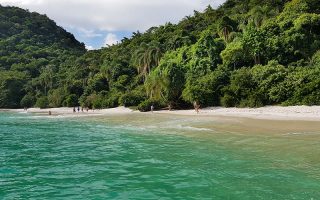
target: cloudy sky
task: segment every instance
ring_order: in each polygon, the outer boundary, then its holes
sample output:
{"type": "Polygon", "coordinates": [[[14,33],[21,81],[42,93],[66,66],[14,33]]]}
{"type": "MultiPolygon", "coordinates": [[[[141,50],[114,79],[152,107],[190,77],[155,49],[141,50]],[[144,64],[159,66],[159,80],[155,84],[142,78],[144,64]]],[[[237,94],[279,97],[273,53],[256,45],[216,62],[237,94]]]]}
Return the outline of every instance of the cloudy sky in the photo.
{"type": "Polygon", "coordinates": [[[209,3],[214,7],[218,6],[226,0],[0,0],[0,5],[7,5],[16,6],[38,12],[46,15],[57,22],[57,24],[63,27],[74,34],[78,40],[85,43],[88,49],[94,49],[113,44],[125,37],[130,37],[131,33],[138,30],[142,32],[151,27],[163,24],[167,22],[176,23],[185,16],[193,14],[193,10],[203,11],[209,3]]]}

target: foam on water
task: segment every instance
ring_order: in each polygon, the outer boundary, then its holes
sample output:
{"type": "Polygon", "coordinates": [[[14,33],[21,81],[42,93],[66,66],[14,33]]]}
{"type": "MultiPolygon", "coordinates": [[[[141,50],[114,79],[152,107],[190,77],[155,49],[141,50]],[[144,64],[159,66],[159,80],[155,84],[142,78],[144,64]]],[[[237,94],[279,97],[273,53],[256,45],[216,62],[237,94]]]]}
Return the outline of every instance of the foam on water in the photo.
{"type": "Polygon", "coordinates": [[[197,131],[214,131],[212,129],[204,128],[199,128],[191,126],[189,126],[178,124],[176,127],[176,128],[188,130],[197,131]]]}
{"type": "Polygon", "coordinates": [[[292,132],[288,133],[282,134],[288,136],[292,135],[294,136],[297,135],[295,136],[304,135],[319,135],[320,133],[320,132],[292,132]]]}
{"type": "MultiPolygon", "coordinates": [[[[280,134],[276,135],[245,134],[234,131],[226,132],[220,132],[213,125],[208,128],[200,128],[203,121],[186,119],[136,116],[84,118],[69,118],[8,113],[0,113],[0,199],[142,199],[320,199],[320,142],[319,134],[314,134],[310,140],[309,134],[298,137],[284,137],[280,134]],[[194,137],[187,137],[191,131],[194,137]]],[[[290,133],[301,133],[294,131],[290,133]]]]}

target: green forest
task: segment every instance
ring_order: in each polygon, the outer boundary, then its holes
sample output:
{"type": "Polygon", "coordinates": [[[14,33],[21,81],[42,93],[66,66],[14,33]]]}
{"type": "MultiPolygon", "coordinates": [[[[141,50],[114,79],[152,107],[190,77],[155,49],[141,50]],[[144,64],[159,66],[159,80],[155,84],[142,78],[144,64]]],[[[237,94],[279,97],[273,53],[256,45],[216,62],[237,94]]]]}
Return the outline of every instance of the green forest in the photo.
{"type": "Polygon", "coordinates": [[[135,107],[142,111],[148,111],[153,104],[157,110],[169,107],[177,109],[191,107],[193,102],[197,102],[203,107],[212,106],[235,107],[260,107],[266,105],[320,105],[320,3],[316,0],[229,0],[215,10],[209,6],[202,12],[195,11],[192,15],[184,17],[178,24],[167,23],[158,27],[152,27],[144,32],[134,32],[130,38],[123,38],[119,44],[88,52],[82,43],[78,42],[74,37],[45,16],[14,7],[0,7],[0,108],[37,107],[44,108],[65,106],[69,107],[80,106],[98,109],[122,106],[135,107]]]}

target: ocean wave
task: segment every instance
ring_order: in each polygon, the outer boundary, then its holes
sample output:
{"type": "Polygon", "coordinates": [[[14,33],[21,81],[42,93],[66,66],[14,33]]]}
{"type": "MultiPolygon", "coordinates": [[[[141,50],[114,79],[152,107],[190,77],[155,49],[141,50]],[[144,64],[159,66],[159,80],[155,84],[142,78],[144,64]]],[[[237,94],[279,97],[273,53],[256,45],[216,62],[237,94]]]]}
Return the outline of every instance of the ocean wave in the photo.
{"type": "Polygon", "coordinates": [[[214,131],[212,129],[206,128],[200,128],[191,126],[177,125],[176,127],[179,129],[183,129],[197,131],[214,131]]]}
{"type": "Polygon", "coordinates": [[[180,130],[191,131],[206,131],[206,132],[215,130],[207,128],[202,128],[190,126],[186,126],[182,124],[175,125],[159,124],[157,125],[123,125],[113,126],[113,128],[135,131],[152,131],[156,130],[162,132],[160,131],[173,130],[180,130]]]}
{"type": "Polygon", "coordinates": [[[282,134],[286,136],[295,135],[315,135],[320,134],[320,133],[316,132],[290,132],[288,133],[282,134]]]}

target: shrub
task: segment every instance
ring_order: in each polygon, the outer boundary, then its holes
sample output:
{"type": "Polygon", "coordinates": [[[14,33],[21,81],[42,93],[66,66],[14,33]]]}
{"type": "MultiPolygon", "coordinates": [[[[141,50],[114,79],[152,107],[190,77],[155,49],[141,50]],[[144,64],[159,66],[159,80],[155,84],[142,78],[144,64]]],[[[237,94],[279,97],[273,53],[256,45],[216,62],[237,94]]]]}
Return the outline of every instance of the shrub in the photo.
{"type": "Polygon", "coordinates": [[[231,95],[227,94],[225,94],[221,99],[221,105],[225,107],[235,107],[237,105],[237,101],[235,97],[231,95]]]}
{"type": "Polygon", "coordinates": [[[248,95],[250,96],[246,99],[242,99],[239,106],[242,107],[251,107],[249,108],[262,107],[264,105],[261,100],[262,99],[259,95],[253,94],[252,95],[248,95]]]}
{"type": "Polygon", "coordinates": [[[119,104],[125,106],[136,106],[140,104],[140,103],[144,101],[145,97],[145,96],[132,92],[130,93],[129,93],[122,95],[119,99],[119,104]]]}
{"type": "Polygon", "coordinates": [[[105,96],[101,94],[97,95],[95,95],[95,99],[94,97],[91,102],[92,108],[96,109],[100,109],[103,108],[103,102],[105,98],[105,96]]]}
{"type": "Polygon", "coordinates": [[[41,97],[37,99],[36,103],[36,107],[40,108],[41,109],[48,108],[49,104],[48,99],[47,97],[41,97]]]}
{"type": "Polygon", "coordinates": [[[33,106],[34,106],[36,100],[34,96],[30,94],[26,94],[28,95],[25,95],[22,99],[20,103],[21,107],[24,107],[29,108],[33,106]]]}
{"type": "Polygon", "coordinates": [[[103,103],[104,107],[109,108],[113,108],[119,106],[119,96],[115,95],[116,96],[109,96],[109,97],[105,99],[103,103]]]}
{"type": "Polygon", "coordinates": [[[163,105],[164,104],[156,100],[150,99],[144,101],[138,105],[138,110],[142,112],[147,112],[151,110],[151,106],[153,105],[155,109],[160,109],[163,105]]]}
{"type": "Polygon", "coordinates": [[[66,100],[64,102],[64,106],[71,107],[75,107],[79,105],[78,101],[78,97],[74,94],[70,94],[72,95],[67,96],[66,100]]]}
{"type": "Polygon", "coordinates": [[[48,96],[49,106],[52,107],[61,107],[64,99],[65,97],[65,92],[63,88],[57,88],[59,89],[51,90],[50,89],[48,96]]]}

